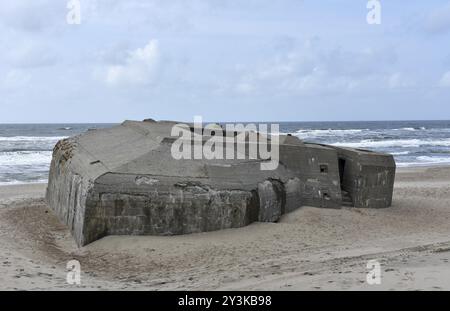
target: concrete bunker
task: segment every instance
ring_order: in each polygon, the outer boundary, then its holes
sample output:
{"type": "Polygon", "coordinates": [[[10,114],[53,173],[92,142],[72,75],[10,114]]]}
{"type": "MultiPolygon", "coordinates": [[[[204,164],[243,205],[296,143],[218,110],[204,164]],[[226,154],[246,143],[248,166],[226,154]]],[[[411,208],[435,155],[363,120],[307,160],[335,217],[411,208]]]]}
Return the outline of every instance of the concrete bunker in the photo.
{"type": "MultiPolygon", "coordinates": [[[[391,205],[395,172],[395,163],[392,156],[353,149],[306,143],[293,136],[279,135],[279,165],[274,171],[260,171],[261,158],[252,159],[206,160],[173,159],[170,152],[176,137],[171,137],[171,129],[177,122],[148,120],[144,122],[128,121],[112,128],[92,131],[60,141],[54,148],[46,197],[50,207],[54,210],[59,219],[69,227],[78,245],[85,245],[107,235],[175,235],[242,227],[254,222],[276,222],[283,214],[291,212],[304,205],[327,208],[338,208],[344,205],[371,208],[387,207],[391,205]]],[[[244,153],[249,149],[247,144],[244,153]]]]}

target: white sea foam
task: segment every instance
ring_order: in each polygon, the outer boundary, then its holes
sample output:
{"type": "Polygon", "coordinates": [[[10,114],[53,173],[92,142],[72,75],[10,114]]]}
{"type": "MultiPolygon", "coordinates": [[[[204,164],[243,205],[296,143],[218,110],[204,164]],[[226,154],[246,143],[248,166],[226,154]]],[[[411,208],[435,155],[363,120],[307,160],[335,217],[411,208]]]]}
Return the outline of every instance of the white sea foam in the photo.
{"type": "Polygon", "coordinates": [[[411,153],[408,151],[403,151],[401,152],[390,152],[391,155],[397,156],[402,155],[407,155],[411,153]]]}
{"type": "Polygon", "coordinates": [[[324,136],[339,136],[352,135],[356,134],[361,133],[364,131],[367,131],[367,129],[321,129],[317,130],[307,129],[302,129],[304,130],[299,130],[296,132],[291,134],[293,134],[302,139],[306,138],[324,136]]]}
{"type": "Polygon", "coordinates": [[[441,157],[423,156],[419,156],[421,157],[417,157],[417,160],[421,161],[419,162],[434,163],[445,163],[450,162],[450,157],[441,157]]]}
{"type": "Polygon", "coordinates": [[[35,141],[43,142],[52,141],[56,141],[67,138],[67,136],[42,136],[44,137],[38,136],[40,137],[32,136],[14,136],[12,137],[0,137],[0,142],[7,142],[16,141],[20,142],[35,141]]]}
{"type": "Polygon", "coordinates": [[[416,158],[417,161],[413,162],[398,162],[397,165],[399,167],[404,167],[423,166],[435,165],[446,164],[450,164],[450,157],[437,157],[425,156],[421,156],[416,158]]]}
{"type": "Polygon", "coordinates": [[[5,166],[14,166],[21,165],[34,166],[38,166],[49,165],[51,160],[52,155],[52,151],[21,151],[17,152],[0,152],[0,167],[5,166]]]}
{"type": "Polygon", "coordinates": [[[416,131],[425,130],[428,128],[424,127],[420,127],[416,128],[410,127],[403,127],[405,128],[391,129],[394,131],[416,131]]]}
{"type": "Polygon", "coordinates": [[[359,142],[338,142],[331,145],[338,146],[356,148],[375,148],[398,147],[415,148],[423,146],[446,146],[446,147],[450,146],[450,139],[434,140],[407,139],[402,140],[401,139],[397,140],[384,140],[380,141],[368,140],[363,140],[359,142]]]}
{"type": "Polygon", "coordinates": [[[40,183],[48,183],[48,179],[37,179],[39,180],[22,181],[16,180],[6,181],[0,182],[0,186],[14,185],[18,185],[40,183]]]}

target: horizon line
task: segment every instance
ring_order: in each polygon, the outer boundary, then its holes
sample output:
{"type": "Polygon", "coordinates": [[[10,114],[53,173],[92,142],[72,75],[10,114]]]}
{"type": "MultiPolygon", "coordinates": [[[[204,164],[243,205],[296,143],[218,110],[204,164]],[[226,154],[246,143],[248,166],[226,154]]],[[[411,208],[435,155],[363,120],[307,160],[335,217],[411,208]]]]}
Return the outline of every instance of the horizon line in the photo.
{"type": "MultiPolygon", "coordinates": [[[[345,123],[366,122],[437,122],[450,121],[450,119],[408,119],[402,120],[390,119],[385,120],[324,120],[304,121],[300,120],[292,121],[270,121],[266,120],[258,121],[204,121],[203,119],[203,123],[320,123],[347,122],[345,123]]],[[[126,121],[134,121],[141,122],[144,120],[137,120],[128,119],[118,122],[0,122],[0,125],[57,125],[80,124],[120,124],[126,121]]],[[[183,120],[174,120],[163,119],[154,121],[164,121],[187,122],[192,122],[192,120],[187,121],[183,120]]]]}

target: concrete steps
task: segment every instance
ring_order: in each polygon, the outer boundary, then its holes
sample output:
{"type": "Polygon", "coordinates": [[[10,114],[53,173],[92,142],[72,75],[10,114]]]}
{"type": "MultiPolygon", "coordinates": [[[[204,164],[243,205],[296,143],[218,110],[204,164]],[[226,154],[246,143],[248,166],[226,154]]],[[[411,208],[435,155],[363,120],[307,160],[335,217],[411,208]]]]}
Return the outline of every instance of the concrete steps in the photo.
{"type": "Polygon", "coordinates": [[[349,193],[343,190],[342,191],[342,205],[346,207],[354,207],[354,205],[350,195],[349,194],[349,193]]]}

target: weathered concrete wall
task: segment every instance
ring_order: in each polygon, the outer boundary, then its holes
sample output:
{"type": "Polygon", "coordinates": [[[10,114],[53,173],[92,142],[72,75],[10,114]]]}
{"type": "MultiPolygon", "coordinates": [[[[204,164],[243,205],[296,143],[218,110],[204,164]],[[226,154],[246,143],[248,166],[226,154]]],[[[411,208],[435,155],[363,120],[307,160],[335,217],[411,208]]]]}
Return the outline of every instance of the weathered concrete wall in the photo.
{"type": "Polygon", "coordinates": [[[339,178],[339,174],[337,158],[337,153],[335,149],[313,144],[305,144],[300,146],[284,145],[280,145],[280,161],[292,170],[299,179],[298,183],[302,189],[300,191],[302,199],[298,202],[305,205],[321,207],[336,208],[341,206],[341,192],[339,178]]]}
{"type": "Polygon", "coordinates": [[[349,149],[347,148],[336,148],[338,152],[338,157],[345,162],[345,166],[342,185],[343,190],[347,191],[350,195],[355,207],[366,208],[384,208],[392,205],[393,188],[394,184],[396,167],[394,159],[391,155],[374,153],[369,151],[349,149]]]}
{"type": "MultiPolygon", "coordinates": [[[[98,179],[93,188],[86,206],[84,230],[85,234],[80,243],[89,243],[107,235],[175,235],[211,231],[245,226],[255,221],[268,222],[276,222],[285,212],[287,197],[291,200],[297,196],[296,189],[285,191],[283,183],[277,180],[267,180],[258,184],[255,190],[218,190],[194,180],[177,181],[172,178],[161,176],[139,176],[123,174],[105,174],[98,179]]],[[[296,184],[297,180],[290,180],[287,187],[291,187],[296,184]]]]}
{"type": "Polygon", "coordinates": [[[100,193],[96,206],[88,206],[86,226],[88,234],[87,240],[92,241],[106,235],[174,235],[217,230],[244,226],[250,223],[249,218],[251,211],[251,193],[243,191],[218,191],[193,185],[189,185],[177,191],[173,188],[173,192],[156,191],[140,194],[114,193],[100,193]]]}
{"type": "Polygon", "coordinates": [[[55,147],[53,157],[51,164],[49,180],[46,195],[47,202],[52,207],[60,221],[66,224],[69,228],[76,241],[83,246],[83,229],[85,218],[84,212],[86,200],[91,187],[90,182],[73,170],[71,163],[72,158],[77,149],[76,141],[72,139],[60,141],[55,147]]]}

